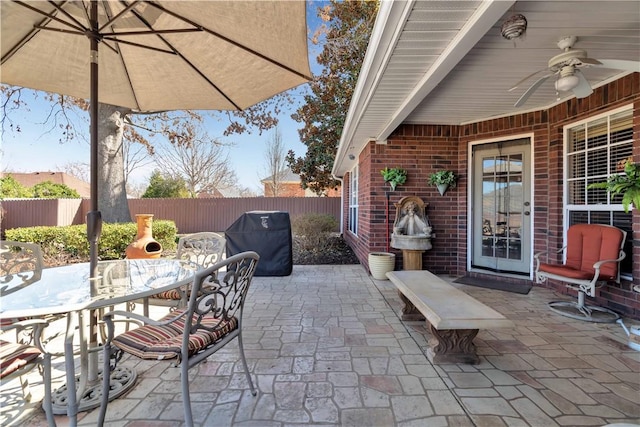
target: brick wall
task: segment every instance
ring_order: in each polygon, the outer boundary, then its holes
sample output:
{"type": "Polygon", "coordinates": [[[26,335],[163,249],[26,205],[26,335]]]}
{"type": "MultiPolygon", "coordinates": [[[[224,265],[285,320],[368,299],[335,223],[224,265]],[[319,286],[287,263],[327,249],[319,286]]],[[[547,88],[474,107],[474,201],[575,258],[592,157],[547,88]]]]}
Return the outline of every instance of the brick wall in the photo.
{"type": "MultiPolygon", "coordinates": [[[[305,197],[305,190],[301,187],[300,183],[280,183],[278,186],[278,192],[277,197],[305,197]]],[[[274,186],[270,183],[264,183],[264,193],[265,197],[274,197],[274,186]]]]}
{"type": "MultiPolygon", "coordinates": [[[[522,134],[533,134],[534,208],[534,222],[532,232],[535,252],[562,248],[563,212],[563,126],[625,105],[634,104],[634,162],[640,162],[640,73],[635,73],[599,88],[589,98],[573,99],[543,111],[531,112],[460,126],[402,124],[389,137],[385,146],[371,143],[360,153],[359,226],[358,237],[346,232],[347,239],[364,265],[368,265],[367,254],[373,251],[385,251],[388,237],[385,210],[387,189],[379,171],[385,167],[404,167],[408,172],[407,182],[390,195],[389,224],[393,223],[396,214],[392,207],[402,196],[414,195],[423,199],[428,205],[426,211],[434,230],[433,249],[423,254],[423,267],[439,274],[462,275],[466,273],[467,243],[468,151],[472,142],[522,134]],[[440,196],[436,189],[427,184],[427,177],[431,172],[444,168],[454,170],[459,176],[457,187],[440,196]]],[[[630,291],[631,283],[603,287],[596,299],[596,303],[607,306],[635,318],[640,318],[640,294],[630,291]]],[[[634,251],[633,274],[635,284],[640,284],[640,213],[634,208],[633,227],[634,251]]],[[[547,285],[562,293],[568,292],[564,284],[551,282],[547,285]]],[[[402,252],[390,248],[396,255],[397,269],[402,267],[402,252]]],[[[348,205],[348,192],[344,198],[348,205]]],[[[345,222],[349,218],[345,210],[345,222]]]]}
{"type": "MultiPolygon", "coordinates": [[[[314,197],[317,195],[309,190],[305,190],[302,188],[300,183],[280,183],[277,197],[314,197]]],[[[264,193],[265,197],[274,197],[273,186],[269,183],[264,183],[264,193]]],[[[337,189],[330,189],[326,191],[326,197],[340,197],[341,192],[339,188],[337,189]]]]}

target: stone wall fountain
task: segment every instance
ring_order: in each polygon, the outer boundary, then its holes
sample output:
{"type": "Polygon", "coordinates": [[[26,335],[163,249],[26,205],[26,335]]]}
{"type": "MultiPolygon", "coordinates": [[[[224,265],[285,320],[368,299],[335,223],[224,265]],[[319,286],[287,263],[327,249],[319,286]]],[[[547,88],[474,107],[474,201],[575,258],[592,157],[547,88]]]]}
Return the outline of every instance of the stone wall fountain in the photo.
{"type": "Polygon", "coordinates": [[[403,269],[408,270],[422,270],[422,255],[424,251],[432,248],[431,240],[432,236],[432,228],[426,215],[425,210],[427,205],[418,196],[409,196],[401,198],[399,202],[394,204],[396,208],[396,218],[393,227],[393,232],[391,236],[391,247],[402,250],[403,254],[403,269]]]}

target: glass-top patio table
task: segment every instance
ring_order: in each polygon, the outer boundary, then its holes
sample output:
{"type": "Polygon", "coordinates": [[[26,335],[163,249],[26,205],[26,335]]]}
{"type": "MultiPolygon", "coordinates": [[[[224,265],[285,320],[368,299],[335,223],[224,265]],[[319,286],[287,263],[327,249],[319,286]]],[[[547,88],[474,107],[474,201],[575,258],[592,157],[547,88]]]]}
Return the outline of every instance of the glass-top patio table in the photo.
{"type": "MultiPolygon", "coordinates": [[[[64,350],[67,385],[75,382],[76,388],[64,386],[54,392],[52,397],[54,414],[68,414],[72,426],[77,424],[77,413],[100,405],[100,383],[97,366],[97,353],[91,351],[95,344],[96,331],[89,331],[91,343],[87,340],[83,318],[87,312],[94,312],[102,308],[151,296],[190,283],[198,266],[188,261],[157,258],[105,261],[98,262],[98,273],[95,279],[89,279],[89,262],[42,269],[38,272],[30,272],[0,277],[0,319],[12,319],[24,317],[39,317],[65,313],[67,320],[64,350]],[[80,333],[80,375],[76,379],[73,344],[76,329],[80,333]]],[[[110,393],[110,399],[117,397],[134,385],[136,375],[134,371],[126,369],[111,373],[113,382],[121,384],[110,393]]]]}

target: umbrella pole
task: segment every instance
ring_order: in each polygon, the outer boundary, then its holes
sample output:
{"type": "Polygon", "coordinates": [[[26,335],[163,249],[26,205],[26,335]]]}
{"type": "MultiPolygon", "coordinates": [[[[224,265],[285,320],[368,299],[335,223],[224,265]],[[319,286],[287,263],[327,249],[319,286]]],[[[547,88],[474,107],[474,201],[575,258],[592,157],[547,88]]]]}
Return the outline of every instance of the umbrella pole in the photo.
{"type": "MultiPolygon", "coordinates": [[[[88,35],[90,39],[90,138],[91,146],[90,161],[91,209],[87,216],[87,233],[90,249],[90,278],[91,294],[95,295],[97,291],[96,285],[98,278],[97,270],[98,254],[98,242],[100,237],[102,225],[101,214],[98,209],[98,86],[98,45],[99,41],[98,22],[98,5],[96,0],[91,0],[90,19],[91,30],[88,35]]],[[[89,345],[92,349],[97,346],[97,314],[95,310],[90,310],[89,335],[89,345]]],[[[98,362],[96,353],[95,357],[89,357],[88,381],[94,381],[98,379],[98,362]]]]}

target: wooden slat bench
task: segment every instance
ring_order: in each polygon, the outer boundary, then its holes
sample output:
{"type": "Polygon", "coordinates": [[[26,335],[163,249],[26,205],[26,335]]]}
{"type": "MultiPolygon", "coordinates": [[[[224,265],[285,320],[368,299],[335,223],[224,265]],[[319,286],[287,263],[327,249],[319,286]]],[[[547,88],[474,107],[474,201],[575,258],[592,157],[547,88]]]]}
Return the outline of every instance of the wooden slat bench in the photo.
{"type": "Polygon", "coordinates": [[[435,339],[430,342],[428,357],[433,364],[446,363],[463,363],[474,364],[480,361],[477,355],[473,340],[478,333],[479,329],[514,328],[513,322],[496,311],[426,270],[404,270],[389,272],[386,275],[397,288],[405,306],[402,311],[402,320],[427,320],[429,329],[435,339]]]}

